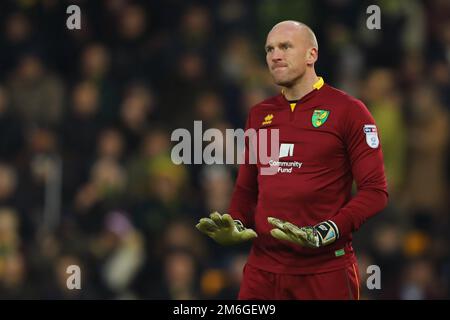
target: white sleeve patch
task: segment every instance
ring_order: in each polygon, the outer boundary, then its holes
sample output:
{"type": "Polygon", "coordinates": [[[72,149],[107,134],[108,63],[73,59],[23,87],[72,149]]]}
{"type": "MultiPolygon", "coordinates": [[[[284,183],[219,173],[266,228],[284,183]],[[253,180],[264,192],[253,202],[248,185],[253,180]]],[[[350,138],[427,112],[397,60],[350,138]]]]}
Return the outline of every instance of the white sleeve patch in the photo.
{"type": "Polygon", "coordinates": [[[372,124],[367,124],[366,126],[365,124],[363,130],[366,136],[366,141],[369,147],[376,149],[379,145],[379,140],[376,126],[372,124]]]}

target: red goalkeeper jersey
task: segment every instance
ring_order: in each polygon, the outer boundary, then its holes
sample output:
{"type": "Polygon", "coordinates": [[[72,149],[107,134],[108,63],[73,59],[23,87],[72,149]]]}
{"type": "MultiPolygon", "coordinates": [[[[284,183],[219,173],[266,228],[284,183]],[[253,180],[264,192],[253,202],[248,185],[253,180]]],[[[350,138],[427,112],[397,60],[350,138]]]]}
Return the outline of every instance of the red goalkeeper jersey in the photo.
{"type": "Polygon", "coordinates": [[[280,146],[277,173],[272,175],[261,174],[261,168],[269,166],[260,163],[240,165],[229,211],[234,219],[239,219],[246,227],[253,228],[259,235],[253,242],[248,262],[252,266],[275,273],[301,274],[317,273],[335,270],[350,265],[356,261],[352,245],[352,232],[356,231],[365,220],[382,210],[386,206],[388,195],[381,148],[374,119],[362,102],[324,83],[321,77],[313,90],[293,105],[281,94],[259,103],[250,110],[246,127],[256,129],[279,129],[280,146]],[[271,216],[302,226],[310,226],[329,219],[337,225],[340,235],[336,243],[316,249],[307,248],[288,242],[275,239],[269,234],[272,227],[266,219],[271,216]],[[356,181],[357,191],[352,197],[352,181],[356,181]]]}

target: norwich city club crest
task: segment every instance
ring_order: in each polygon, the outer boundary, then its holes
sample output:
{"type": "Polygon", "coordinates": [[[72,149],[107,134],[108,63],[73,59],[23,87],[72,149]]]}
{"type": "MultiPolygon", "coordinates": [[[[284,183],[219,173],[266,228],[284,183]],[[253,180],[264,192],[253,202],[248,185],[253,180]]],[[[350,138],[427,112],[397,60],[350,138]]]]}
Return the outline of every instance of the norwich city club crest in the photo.
{"type": "Polygon", "coordinates": [[[315,128],[319,127],[325,123],[329,115],[330,111],[324,110],[314,110],[311,121],[312,121],[312,123],[315,128]]]}

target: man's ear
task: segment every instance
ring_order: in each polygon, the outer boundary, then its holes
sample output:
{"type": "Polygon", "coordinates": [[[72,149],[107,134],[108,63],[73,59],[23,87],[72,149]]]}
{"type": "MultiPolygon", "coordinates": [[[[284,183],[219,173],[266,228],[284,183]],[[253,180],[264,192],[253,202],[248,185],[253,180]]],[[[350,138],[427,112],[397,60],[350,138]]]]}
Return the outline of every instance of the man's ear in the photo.
{"type": "Polygon", "coordinates": [[[309,65],[312,65],[317,61],[318,57],[318,49],[314,47],[310,48],[307,51],[306,63],[309,65]]]}

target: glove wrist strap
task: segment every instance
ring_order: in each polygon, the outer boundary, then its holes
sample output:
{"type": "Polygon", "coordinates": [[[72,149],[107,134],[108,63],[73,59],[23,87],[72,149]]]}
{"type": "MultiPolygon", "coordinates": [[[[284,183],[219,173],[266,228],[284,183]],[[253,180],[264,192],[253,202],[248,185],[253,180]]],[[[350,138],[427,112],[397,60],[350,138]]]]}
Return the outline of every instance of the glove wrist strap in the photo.
{"type": "Polygon", "coordinates": [[[240,220],[235,219],[235,221],[234,219],[235,225],[238,231],[244,231],[246,229],[243,224],[240,220]]]}
{"type": "Polygon", "coordinates": [[[339,238],[339,230],[337,226],[333,221],[329,220],[322,222],[315,226],[316,231],[319,238],[319,246],[331,244],[339,238]]]}

